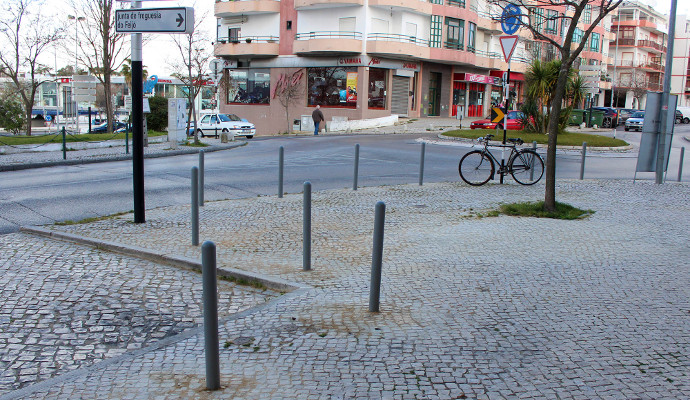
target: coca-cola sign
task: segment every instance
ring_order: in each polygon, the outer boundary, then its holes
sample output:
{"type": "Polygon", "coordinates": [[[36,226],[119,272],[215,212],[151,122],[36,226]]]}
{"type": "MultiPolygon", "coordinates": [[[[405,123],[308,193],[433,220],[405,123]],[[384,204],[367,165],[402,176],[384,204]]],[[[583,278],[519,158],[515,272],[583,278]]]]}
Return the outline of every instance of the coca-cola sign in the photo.
{"type": "Polygon", "coordinates": [[[476,74],[466,73],[461,73],[459,77],[461,81],[480,83],[487,84],[496,84],[496,85],[500,83],[500,79],[495,77],[476,74]]]}

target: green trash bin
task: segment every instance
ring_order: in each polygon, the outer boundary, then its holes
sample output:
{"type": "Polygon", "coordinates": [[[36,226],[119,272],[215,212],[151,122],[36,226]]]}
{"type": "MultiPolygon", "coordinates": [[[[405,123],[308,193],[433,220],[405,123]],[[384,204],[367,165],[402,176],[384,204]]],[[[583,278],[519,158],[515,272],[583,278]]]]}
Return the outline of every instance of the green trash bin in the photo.
{"type": "Polygon", "coordinates": [[[569,125],[580,125],[584,120],[584,110],[578,109],[573,109],[571,112],[568,122],[569,125]]]}
{"type": "Polygon", "coordinates": [[[586,111],[588,111],[587,116],[587,120],[586,122],[588,127],[592,127],[592,126],[596,125],[599,127],[603,127],[604,111],[600,110],[592,110],[591,122],[590,120],[589,122],[589,110],[586,111]]]}

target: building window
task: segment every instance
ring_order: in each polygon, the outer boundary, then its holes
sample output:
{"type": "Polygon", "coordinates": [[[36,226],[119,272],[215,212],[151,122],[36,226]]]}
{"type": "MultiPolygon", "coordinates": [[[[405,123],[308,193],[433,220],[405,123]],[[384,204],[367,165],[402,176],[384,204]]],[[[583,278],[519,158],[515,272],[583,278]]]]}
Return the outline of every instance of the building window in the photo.
{"type": "Polygon", "coordinates": [[[587,4],[584,9],[583,14],[583,23],[587,24],[591,24],[592,18],[592,6],[589,4],[587,4]]]}
{"type": "Polygon", "coordinates": [[[544,29],[544,8],[530,8],[529,11],[530,23],[533,28],[539,33],[543,33],[544,29]]]}
{"type": "Polygon", "coordinates": [[[286,30],[291,30],[292,28],[292,21],[290,20],[288,21],[286,21],[286,30]]]}
{"type": "Polygon", "coordinates": [[[445,22],[447,29],[447,33],[445,45],[445,48],[460,50],[462,50],[464,46],[464,20],[455,19],[455,18],[446,17],[445,22]]]}
{"type": "Polygon", "coordinates": [[[579,28],[575,28],[572,41],[574,43],[580,43],[582,40],[584,32],[580,29],[579,28]]]}
{"type": "Polygon", "coordinates": [[[237,43],[239,42],[240,32],[240,28],[228,28],[228,40],[233,43],[237,43]]]}
{"type": "Polygon", "coordinates": [[[444,5],[443,0],[429,0],[430,3],[435,4],[439,4],[444,5]]]}
{"type": "Polygon", "coordinates": [[[447,5],[452,6],[454,6],[464,8],[465,6],[465,0],[447,0],[447,5]]]}
{"type": "Polygon", "coordinates": [[[590,39],[590,51],[595,52],[599,52],[600,35],[597,33],[592,33],[590,39]]]}
{"type": "Polygon", "coordinates": [[[560,14],[561,20],[561,28],[560,35],[561,37],[565,37],[565,33],[568,26],[569,26],[569,21],[571,21],[567,18],[565,18],[564,14],[560,14]]]}
{"type": "Polygon", "coordinates": [[[547,15],[545,33],[550,34],[554,34],[554,36],[557,32],[558,22],[557,17],[558,19],[558,12],[554,10],[547,10],[547,15]]]}
{"type": "Polygon", "coordinates": [[[228,70],[228,78],[227,103],[254,104],[269,104],[270,90],[270,69],[236,69],[234,70],[228,70]]]}
{"type": "Polygon", "coordinates": [[[387,78],[389,70],[377,68],[370,68],[369,73],[368,102],[368,107],[376,109],[386,109],[387,78]]]}
{"type": "Polygon", "coordinates": [[[307,69],[308,79],[308,105],[339,106],[351,108],[356,108],[358,86],[358,75],[356,67],[317,67],[307,69]]]}
{"type": "Polygon", "coordinates": [[[475,23],[469,22],[468,23],[468,38],[467,51],[475,53],[476,35],[476,31],[477,27],[475,23]]]}
{"type": "Polygon", "coordinates": [[[431,15],[431,22],[430,40],[429,47],[441,48],[442,28],[441,26],[442,22],[442,17],[437,15],[431,15]]]}

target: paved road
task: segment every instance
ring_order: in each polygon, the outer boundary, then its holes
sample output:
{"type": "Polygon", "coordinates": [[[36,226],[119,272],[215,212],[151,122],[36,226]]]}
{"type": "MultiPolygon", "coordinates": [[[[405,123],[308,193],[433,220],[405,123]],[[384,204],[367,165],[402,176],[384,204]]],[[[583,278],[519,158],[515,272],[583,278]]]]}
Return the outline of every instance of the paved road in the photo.
{"type": "MultiPolygon", "coordinates": [[[[375,135],[272,138],[254,139],[246,146],[231,150],[206,154],[206,199],[244,198],[273,194],[277,191],[278,147],[285,146],[285,191],[292,193],[301,191],[303,182],[309,179],[316,190],[351,187],[355,143],[361,144],[359,176],[359,184],[363,186],[417,182],[420,145],[418,139],[423,137],[434,142],[428,145],[425,160],[425,182],[458,182],[457,161],[468,149],[466,145],[452,146],[438,144],[434,134],[398,135],[375,135]]],[[[0,233],[15,232],[20,225],[47,224],[55,221],[74,220],[132,210],[132,182],[130,161],[106,163],[66,166],[0,173],[0,233]]],[[[189,176],[191,167],[197,165],[198,158],[194,155],[145,160],[146,208],[189,203],[189,176]]],[[[602,154],[590,152],[587,161],[586,178],[633,178],[636,158],[635,152],[602,154]]],[[[557,178],[579,178],[580,156],[578,151],[562,152],[558,153],[557,178]]],[[[677,149],[672,156],[671,169],[677,168],[677,149]]],[[[654,179],[650,174],[641,174],[641,179],[654,179]]],[[[634,140],[640,134],[624,133],[634,140]]]]}
{"type": "MultiPolygon", "coordinates": [[[[220,332],[222,391],[204,392],[203,336],[199,332],[175,337],[163,345],[108,357],[100,352],[109,336],[85,328],[107,326],[96,321],[150,321],[152,336],[173,331],[178,317],[192,322],[198,309],[195,294],[175,300],[194,287],[190,275],[106,252],[16,233],[3,236],[0,255],[5,302],[0,303],[0,362],[19,372],[3,379],[5,391],[21,384],[23,390],[0,393],[0,398],[88,398],[137,399],[143,398],[350,399],[513,399],[517,398],[572,399],[690,399],[690,267],[687,234],[690,223],[690,186],[619,180],[560,180],[557,189],[558,200],[596,211],[590,218],[574,221],[484,216],[499,203],[540,199],[544,186],[492,185],[475,188],[455,182],[399,185],[314,192],[313,213],[313,272],[301,272],[301,195],[266,196],[207,203],[201,214],[201,238],[217,241],[220,266],[261,273],[312,287],[289,293],[264,306],[223,321],[220,332]],[[367,312],[374,203],[381,199],[387,204],[381,313],[367,312]],[[42,332],[47,326],[28,326],[35,323],[63,324],[52,337],[42,332]]],[[[57,227],[51,229],[198,260],[200,248],[189,245],[189,205],[149,209],[147,224],[131,224],[131,215],[80,225],[57,227]]],[[[122,339],[122,350],[148,334],[116,322],[112,335],[122,339]]],[[[260,299],[261,293],[246,295],[247,304],[260,299]]]]}

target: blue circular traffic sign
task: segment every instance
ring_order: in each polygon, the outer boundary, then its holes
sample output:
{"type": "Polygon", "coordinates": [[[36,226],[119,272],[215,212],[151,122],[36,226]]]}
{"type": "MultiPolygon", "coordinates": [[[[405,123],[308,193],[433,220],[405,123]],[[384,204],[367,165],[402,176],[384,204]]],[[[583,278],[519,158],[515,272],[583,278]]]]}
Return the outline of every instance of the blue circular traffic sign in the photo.
{"type": "Polygon", "coordinates": [[[508,4],[504,9],[501,18],[501,26],[504,33],[510,35],[514,34],[519,29],[521,22],[521,12],[519,7],[513,4],[508,4]]]}
{"type": "Polygon", "coordinates": [[[50,122],[52,119],[51,115],[45,115],[45,121],[50,122]]]}

